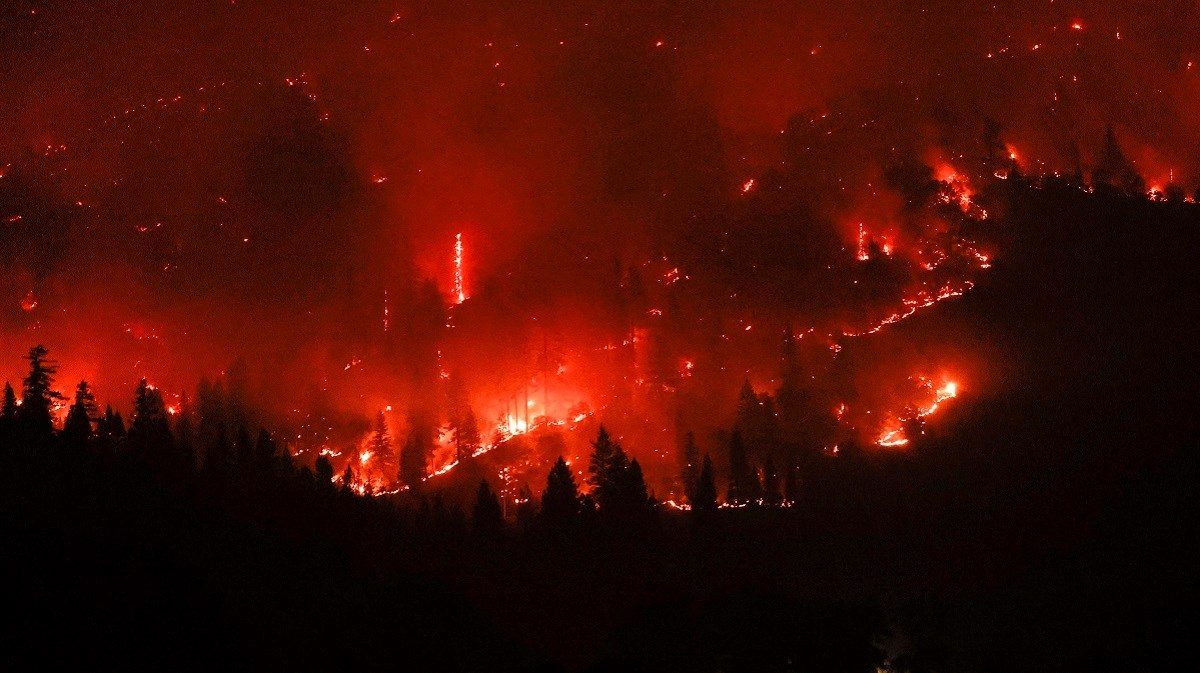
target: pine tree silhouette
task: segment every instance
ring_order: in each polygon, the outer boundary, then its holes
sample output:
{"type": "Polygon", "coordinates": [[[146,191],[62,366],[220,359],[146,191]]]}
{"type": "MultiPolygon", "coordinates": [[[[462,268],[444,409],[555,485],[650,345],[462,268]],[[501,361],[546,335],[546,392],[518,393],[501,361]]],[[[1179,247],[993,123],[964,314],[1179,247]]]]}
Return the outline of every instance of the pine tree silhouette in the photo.
{"type": "Polygon", "coordinates": [[[95,400],[86,381],[82,381],[77,385],[74,401],[70,408],[61,433],[61,438],[64,446],[76,451],[83,450],[91,438],[93,433],[92,422],[95,415],[95,400]]]}
{"type": "Polygon", "coordinates": [[[710,512],[717,510],[717,491],[715,483],[713,464],[707,453],[703,459],[701,468],[692,504],[693,511],[700,512],[710,512]]]}
{"type": "Polygon", "coordinates": [[[15,393],[11,385],[6,382],[3,394],[3,400],[0,404],[0,452],[11,450],[15,444],[16,440],[18,406],[15,393]]]}
{"type": "Polygon", "coordinates": [[[499,535],[504,525],[502,509],[499,500],[490,487],[486,479],[480,481],[475,504],[473,510],[474,532],[482,538],[493,539],[499,535]]]}
{"type": "Polygon", "coordinates": [[[560,456],[552,468],[547,478],[547,485],[542,497],[540,517],[547,529],[560,534],[573,528],[580,511],[580,501],[578,489],[573,475],[564,459],[560,456]]]}
{"type": "Polygon", "coordinates": [[[23,381],[22,401],[17,416],[19,424],[23,431],[24,438],[30,448],[38,448],[48,444],[53,434],[53,409],[55,404],[64,399],[60,393],[53,389],[54,375],[57,371],[57,362],[47,359],[48,351],[42,344],[31,348],[26,358],[30,364],[30,371],[23,381]]]}
{"type": "Polygon", "coordinates": [[[681,453],[682,468],[680,477],[685,497],[690,502],[694,499],[700,468],[700,461],[699,450],[695,442],[694,434],[689,431],[686,435],[683,449],[681,453]]]}
{"type": "Polygon", "coordinates": [[[164,403],[160,391],[149,385],[144,377],[140,381],[135,393],[134,414],[129,430],[129,444],[132,451],[162,460],[170,450],[174,448],[164,403]]]}

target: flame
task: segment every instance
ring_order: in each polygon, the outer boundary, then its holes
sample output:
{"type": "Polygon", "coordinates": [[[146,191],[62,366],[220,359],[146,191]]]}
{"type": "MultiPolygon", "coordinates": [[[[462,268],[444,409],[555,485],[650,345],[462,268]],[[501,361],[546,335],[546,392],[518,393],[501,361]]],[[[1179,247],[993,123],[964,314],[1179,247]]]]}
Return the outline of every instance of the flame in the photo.
{"type": "Polygon", "coordinates": [[[464,246],[461,233],[457,233],[454,248],[454,295],[456,303],[460,304],[464,302],[467,297],[465,292],[464,279],[464,246]]]}

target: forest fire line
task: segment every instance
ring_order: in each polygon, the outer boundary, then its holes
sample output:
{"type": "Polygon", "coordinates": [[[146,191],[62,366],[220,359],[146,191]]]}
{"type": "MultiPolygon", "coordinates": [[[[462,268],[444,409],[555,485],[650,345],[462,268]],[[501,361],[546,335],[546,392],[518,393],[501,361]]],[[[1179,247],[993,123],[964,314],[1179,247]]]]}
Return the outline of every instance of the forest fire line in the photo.
{"type": "MultiPolygon", "coordinates": [[[[981,252],[979,243],[962,236],[949,244],[923,239],[913,241],[908,233],[898,234],[899,226],[885,217],[869,225],[858,221],[854,258],[861,263],[871,261],[876,248],[886,257],[908,255],[920,259],[920,269],[938,273],[938,279],[904,293],[900,308],[864,326],[856,325],[822,332],[828,334],[835,355],[843,349],[842,339],[878,334],[886,326],[898,323],[944,300],[963,295],[975,286],[972,278],[942,279],[963,259],[969,260],[975,270],[989,269],[993,260],[993,251],[981,252]]],[[[930,163],[937,186],[937,202],[948,210],[955,210],[968,220],[978,222],[989,220],[990,214],[980,203],[986,202],[987,185],[980,181],[989,174],[985,171],[977,178],[939,158],[930,163]]],[[[261,83],[243,85],[223,79],[219,83],[198,87],[195,92],[171,93],[153,97],[143,104],[125,107],[123,118],[169,112],[193,103],[216,110],[219,96],[233,95],[234,90],[263,88],[261,83]]],[[[1031,182],[1052,175],[1048,170],[1039,171],[1047,162],[1034,159],[1037,142],[1019,137],[1016,143],[1002,143],[1003,153],[1013,165],[1000,170],[1007,179],[1016,167],[1031,182]]],[[[449,292],[450,304],[460,305],[468,298],[466,278],[469,268],[482,254],[466,259],[464,232],[454,234],[452,265],[453,277],[449,292]]],[[[537,428],[539,424],[525,412],[506,415],[495,431],[506,438],[525,434],[537,428]]],[[[768,175],[757,174],[740,182],[740,194],[749,203],[775,189],[777,183],[768,175]]],[[[51,294],[44,301],[40,284],[36,295],[32,288],[24,296],[17,294],[20,309],[36,318],[55,305],[51,294]]],[[[1176,188],[1174,169],[1160,173],[1168,178],[1151,186],[1144,192],[1152,201],[1177,198],[1182,191],[1176,188]]],[[[133,340],[150,342],[143,347],[164,349],[170,340],[170,331],[147,328],[125,329],[133,340]]],[[[78,143],[53,141],[36,145],[43,159],[61,160],[80,151],[78,143]]],[[[287,88],[298,90],[306,101],[316,103],[317,97],[312,78],[302,71],[299,76],[288,76],[283,80],[287,88]]],[[[401,179],[388,166],[357,177],[388,190],[401,179]]],[[[390,333],[401,318],[393,319],[393,307],[402,297],[383,288],[383,331],[390,333]]],[[[680,281],[693,279],[675,266],[661,275],[661,284],[677,290],[680,281]]],[[[674,390],[677,382],[657,384],[652,378],[638,374],[633,379],[640,389],[674,390]]],[[[689,355],[679,369],[681,379],[704,379],[705,373],[696,371],[695,359],[689,355]]],[[[142,234],[152,238],[157,230],[171,228],[155,218],[134,226],[142,234]]],[[[648,317],[675,319],[666,303],[644,308],[648,317]]],[[[361,369],[362,359],[356,356],[345,360],[344,370],[349,376],[361,369]]],[[[438,267],[445,274],[445,237],[438,237],[438,267]]],[[[746,339],[753,339],[758,332],[748,320],[738,324],[746,339]]],[[[940,147],[936,151],[958,164],[964,154],[940,147]]],[[[216,202],[225,208],[238,201],[236,197],[227,198],[222,191],[216,202]]],[[[684,264],[698,279],[705,274],[705,269],[684,264]]],[[[630,338],[612,342],[631,347],[638,338],[631,334],[630,338]]],[[[334,457],[343,457],[343,451],[322,448],[334,457]]],[[[454,463],[440,463],[429,467],[434,472],[454,463]]],[[[20,226],[25,215],[13,214],[18,219],[8,223],[20,226]]],[[[94,199],[78,198],[73,203],[95,203],[94,199]]],[[[7,164],[0,177],[6,179],[12,164],[7,164]]],[[[320,120],[329,121],[328,112],[321,111],[320,120]]],[[[454,321],[465,310],[455,308],[454,321]]],[[[171,269],[176,267],[168,263],[155,268],[171,269]]],[[[481,280],[471,282],[479,293],[481,280]]],[[[250,237],[239,237],[240,242],[249,242],[250,237]]],[[[472,237],[473,253],[478,240],[472,237]]],[[[495,48],[495,43],[488,41],[489,49],[495,48]]],[[[729,190],[728,185],[722,188],[728,197],[729,190]]],[[[359,463],[370,462],[360,456],[359,463]]],[[[560,420],[544,424],[565,423],[560,420]]]]}

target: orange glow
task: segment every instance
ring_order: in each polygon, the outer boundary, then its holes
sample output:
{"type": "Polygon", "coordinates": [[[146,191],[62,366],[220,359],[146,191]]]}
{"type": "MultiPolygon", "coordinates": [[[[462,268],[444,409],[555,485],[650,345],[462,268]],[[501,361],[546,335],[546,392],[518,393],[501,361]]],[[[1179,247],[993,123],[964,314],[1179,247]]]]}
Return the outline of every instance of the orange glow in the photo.
{"type": "Polygon", "coordinates": [[[21,299],[20,304],[21,308],[26,312],[31,312],[37,308],[38,302],[33,290],[29,290],[27,294],[21,299]]]}

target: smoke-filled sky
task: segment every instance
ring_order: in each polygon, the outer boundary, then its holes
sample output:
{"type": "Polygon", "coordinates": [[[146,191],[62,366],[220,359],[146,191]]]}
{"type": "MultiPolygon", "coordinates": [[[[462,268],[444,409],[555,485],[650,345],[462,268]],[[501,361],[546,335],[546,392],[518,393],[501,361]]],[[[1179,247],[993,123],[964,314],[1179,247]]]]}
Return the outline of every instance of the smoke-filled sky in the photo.
{"type": "MultiPolygon", "coordinates": [[[[754,178],[757,188],[796,191],[810,217],[788,226],[824,228],[805,236],[854,246],[855,218],[897,211],[901,198],[880,185],[885,167],[911,158],[928,163],[974,161],[981,156],[984,117],[995,120],[1025,169],[1035,173],[1090,171],[1108,124],[1150,185],[1200,186],[1200,5],[1193,0],[1147,3],[1028,0],[991,2],[843,0],[836,2],[493,1],[219,2],[12,2],[0,10],[0,334],[6,379],[19,377],[23,349],[42,341],[62,360],[64,381],[88,377],[100,384],[100,399],[124,400],[140,375],[179,391],[242,357],[258,386],[292,406],[322,394],[342,396],[331,406],[358,414],[380,407],[417,377],[397,363],[343,380],[360,362],[399,361],[431,341],[410,316],[420,313],[423,277],[450,293],[454,234],[464,233],[467,291],[479,305],[457,325],[478,339],[439,337],[463,369],[523,360],[532,344],[572,352],[604,344],[609,335],[566,333],[601,322],[598,292],[624,268],[680,256],[685,244],[728,235],[754,178]],[[385,309],[398,343],[380,346],[385,309]]],[[[503,394],[528,372],[477,374],[476,388],[503,394]]]]}

